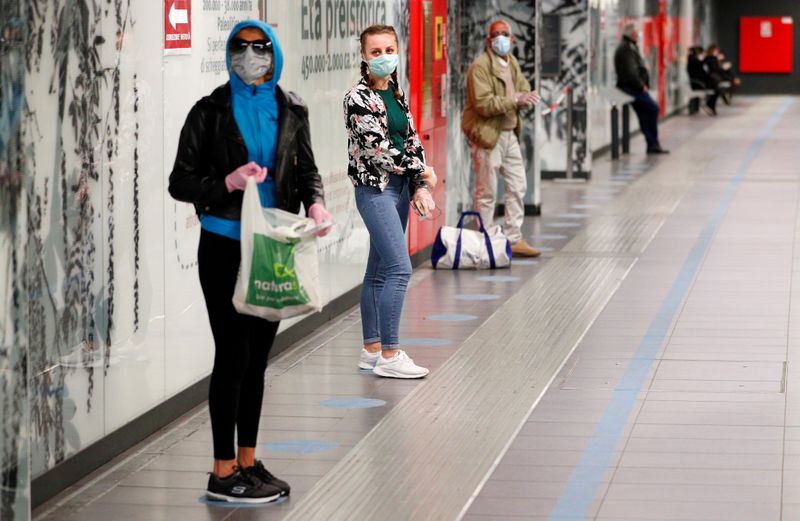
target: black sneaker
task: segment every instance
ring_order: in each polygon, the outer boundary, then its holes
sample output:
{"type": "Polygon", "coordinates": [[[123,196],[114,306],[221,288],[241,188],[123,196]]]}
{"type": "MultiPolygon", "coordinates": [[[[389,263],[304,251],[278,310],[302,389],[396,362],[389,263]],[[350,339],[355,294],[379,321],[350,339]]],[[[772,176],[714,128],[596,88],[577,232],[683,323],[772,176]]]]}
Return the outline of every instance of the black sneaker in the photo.
{"type": "Polygon", "coordinates": [[[232,475],[226,478],[219,478],[211,472],[206,493],[208,499],[215,501],[221,501],[247,503],[266,503],[274,501],[280,498],[282,494],[282,489],[253,478],[251,474],[238,468],[232,475]]]}
{"type": "Polygon", "coordinates": [[[256,460],[254,466],[246,468],[245,471],[259,480],[266,485],[279,489],[281,491],[281,495],[286,496],[290,495],[290,487],[287,482],[277,478],[271,473],[266,468],[260,460],[256,460]]]}

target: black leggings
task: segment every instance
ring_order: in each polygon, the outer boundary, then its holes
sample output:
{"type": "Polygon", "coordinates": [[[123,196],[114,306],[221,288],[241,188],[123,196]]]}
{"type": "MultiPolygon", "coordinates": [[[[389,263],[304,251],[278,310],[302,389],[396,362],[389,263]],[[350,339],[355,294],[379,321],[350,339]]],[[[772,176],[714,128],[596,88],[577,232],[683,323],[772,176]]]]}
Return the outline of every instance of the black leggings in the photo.
{"type": "Polygon", "coordinates": [[[215,344],[215,356],[209,391],[209,408],[211,420],[215,459],[232,460],[236,458],[234,442],[234,430],[238,432],[238,446],[255,448],[263,398],[265,373],[268,358],[279,324],[255,317],[239,314],[233,306],[232,299],[240,263],[240,242],[203,230],[200,237],[198,252],[199,277],[205,300],[215,344]]]}

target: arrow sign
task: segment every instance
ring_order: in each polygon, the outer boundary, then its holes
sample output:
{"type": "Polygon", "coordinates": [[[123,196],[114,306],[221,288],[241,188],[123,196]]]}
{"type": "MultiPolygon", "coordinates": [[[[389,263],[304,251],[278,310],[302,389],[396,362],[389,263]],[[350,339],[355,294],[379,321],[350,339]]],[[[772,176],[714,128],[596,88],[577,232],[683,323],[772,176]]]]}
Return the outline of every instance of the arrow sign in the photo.
{"type": "Polygon", "coordinates": [[[164,26],[164,55],[190,54],[192,46],[191,0],[164,0],[163,8],[164,26]]]}
{"type": "Polygon", "coordinates": [[[170,8],[168,17],[173,29],[177,29],[177,25],[182,24],[188,24],[188,9],[176,9],[174,2],[170,8]]]}

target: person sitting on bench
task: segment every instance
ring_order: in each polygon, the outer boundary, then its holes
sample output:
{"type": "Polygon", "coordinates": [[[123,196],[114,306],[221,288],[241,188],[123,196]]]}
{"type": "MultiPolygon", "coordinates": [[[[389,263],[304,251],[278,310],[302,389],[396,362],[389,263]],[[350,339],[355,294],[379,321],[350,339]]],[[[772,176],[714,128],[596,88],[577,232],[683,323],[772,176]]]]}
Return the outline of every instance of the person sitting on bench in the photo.
{"type": "MultiPolygon", "coordinates": [[[[692,47],[688,56],[687,69],[692,90],[699,91],[708,91],[705,98],[705,103],[702,107],[706,113],[713,116],[717,116],[716,105],[719,94],[717,87],[717,83],[705,68],[704,61],[704,52],[702,47],[692,47]]],[[[699,99],[693,98],[690,104],[690,112],[697,112],[699,99]]]]}
{"type": "Polygon", "coordinates": [[[717,56],[720,67],[720,75],[724,83],[727,82],[728,86],[720,95],[727,106],[731,104],[732,97],[736,90],[741,84],[741,79],[736,74],[733,68],[733,65],[725,56],[720,49],[717,56]]]}
{"type": "Polygon", "coordinates": [[[727,74],[721,63],[722,61],[720,50],[718,45],[712,44],[707,47],[706,55],[703,62],[708,73],[715,81],[717,90],[724,98],[728,93],[731,86],[731,83],[725,79],[727,74]]]}

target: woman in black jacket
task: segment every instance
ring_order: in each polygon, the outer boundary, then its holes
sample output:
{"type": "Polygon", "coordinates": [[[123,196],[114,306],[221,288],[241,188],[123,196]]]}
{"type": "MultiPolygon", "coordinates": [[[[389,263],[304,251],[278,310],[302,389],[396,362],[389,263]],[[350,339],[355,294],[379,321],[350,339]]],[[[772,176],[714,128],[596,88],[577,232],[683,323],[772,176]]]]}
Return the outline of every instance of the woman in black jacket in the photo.
{"type": "Polygon", "coordinates": [[[190,111],[182,131],[174,167],[169,179],[169,192],[175,199],[194,204],[202,225],[198,253],[198,270],[215,344],[215,356],[209,391],[209,403],[214,449],[214,469],[209,478],[207,496],[213,500],[254,503],[269,502],[289,493],[289,484],[274,477],[255,457],[256,438],[261,411],[267,358],[278,328],[278,323],[236,313],[232,300],[240,264],[240,215],[244,189],[248,176],[256,177],[262,205],[298,213],[301,203],[318,225],[332,220],[324,205],[323,188],[311,147],[307,109],[299,98],[277,86],[284,60],[279,43],[271,27],[259,21],[247,21],[235,25],[228,40],[227,55],[230,81],[199,101],[190,111]],[[234,443],[234,432],[238,437],[238,452],[234,443]]]}

